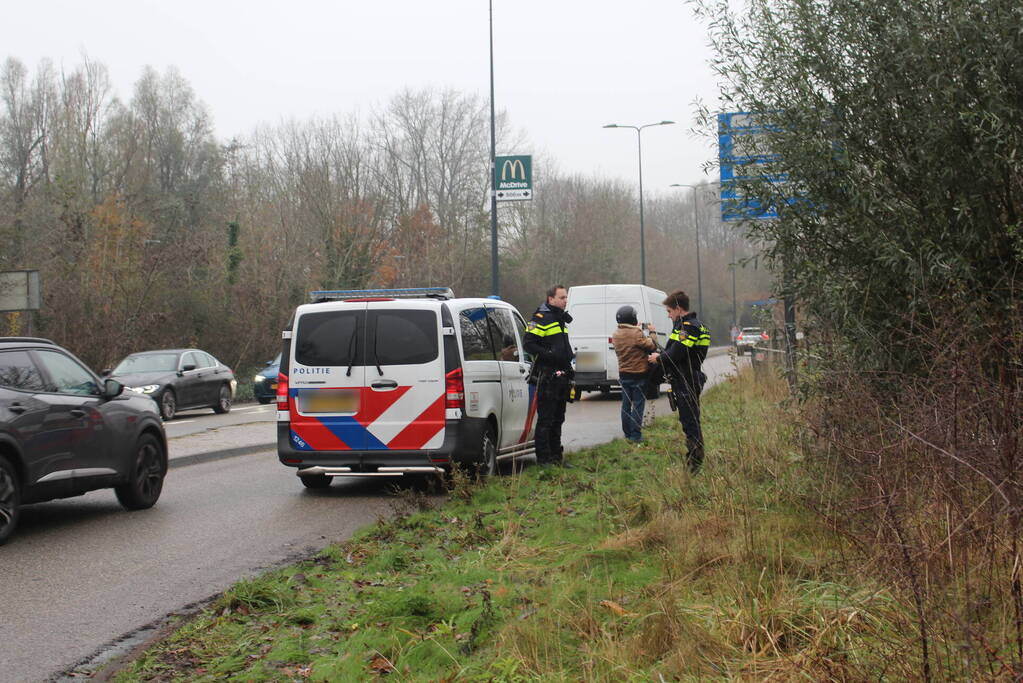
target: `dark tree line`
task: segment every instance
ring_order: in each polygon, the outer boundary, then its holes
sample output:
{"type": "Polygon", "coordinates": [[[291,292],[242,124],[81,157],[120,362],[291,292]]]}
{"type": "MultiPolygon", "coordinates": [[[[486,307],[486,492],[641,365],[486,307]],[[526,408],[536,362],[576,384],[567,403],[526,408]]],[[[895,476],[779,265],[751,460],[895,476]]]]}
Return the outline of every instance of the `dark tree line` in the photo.
{"type": "MultiPolygon", "coordinates": [[[[69,346],[97,369],[134,350],[196,344],[235,366],[247,367],[276,353],[278,334],[294,306],[315,289],[447,285],[464,297],[490,293],[489,163],[489,106],[479,96],[451,91],[403,91],[365,117],[346,114],[315,120],[283,122],[228,141],[215,138],[212,115],[180,73],[144,70],[126,101],[114,92],[104,65],[89,61],[66,73],[44,63],[33,72],[9,58],[0,73],[0,271],[35,267],[41,271],[45,306],[32,320],[34,332],[69,346]]],[[[523,309],[534,307],[548,283],[634,282],[638,280],[638,218],[635,191],[626,181],[560,174],[551,159],[536,159],[537,200],[500,208],[502,294],[523,309]]],[[[648,196],[648,272],[655,287],[696,289],[691,196],[648,196]]],[[[726,337],[731,317],[730,261],[733,241],[743,256],[750,248],[717,220],[712,188],[701,203],[705,301],[713,312],[718,338],[726,337]]],[[[739,269],[740,300],[764,293],[765,272],[739,269]]],[[[512,132],[503,116],[499,123],[499,147],[529,150],[524,136],[512,132]]],[[[6,315],[4,333],[24,333],[28,328],[26,315],[6,315]]]]}

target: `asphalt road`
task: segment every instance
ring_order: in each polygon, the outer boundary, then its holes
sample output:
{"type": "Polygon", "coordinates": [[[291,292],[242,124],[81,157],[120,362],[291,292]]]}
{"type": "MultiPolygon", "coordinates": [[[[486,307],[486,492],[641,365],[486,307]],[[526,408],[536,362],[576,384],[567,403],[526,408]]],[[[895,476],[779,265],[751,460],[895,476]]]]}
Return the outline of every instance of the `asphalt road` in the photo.
{"type": "MultiPolygon", "coordinates": [[[[16,536],[0,552],[0,683],[50,680],[117,640],[170,614],[222,591],[240,579],[350,537],[356,529],[391,513],[396,499],[389,481],[377,479],[339,479],[328,491],[305,491],[294,475],[279,465],[272,447],[247,455],[171,468],[160,502],[151,510],[130,513],[121,508],[111,491],[97,491],[78,498],[25,506],[16,536]]],[[[224,417],[194,410],[167,424],[171,452],[197,442],[210,450],[237,448],[232,438],[252,443],[251,433],[273,435],[271,423],[275,418],[272,407],[252,406],[250,411],[240,407],[224,417]],[[252,429],[234,427],[252,422],[252,429]],[[249,434],[248,440],[228,435],[249,434]]],[[[621,437],[618,398],[587,394],[585,399],[570,405],[563,437],[569,451],[621,437]]],[[[713,384],[733,368],[729,355],[710,357],[704,367],[713,384]]],[[[659,415],[667,414],[666,400],[659,400],[656,409],[659,415]]]]}

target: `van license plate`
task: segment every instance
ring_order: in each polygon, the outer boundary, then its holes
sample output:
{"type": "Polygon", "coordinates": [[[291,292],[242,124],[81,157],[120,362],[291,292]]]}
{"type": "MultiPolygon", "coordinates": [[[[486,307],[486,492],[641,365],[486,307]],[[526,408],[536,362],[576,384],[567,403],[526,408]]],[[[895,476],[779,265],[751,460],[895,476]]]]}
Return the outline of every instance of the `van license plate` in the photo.
{"type": "Polygon", "coordinates": [[[600,352],[579,352],[576,357],[576,369],[583,372],[604,370],[604,355],[600,352]]]}
{"type": "Polygon", "coordinates": [[[299,412],[304,413],[356,413],[359,406],[359,395],[357,391],[341,389],[316,389],[301,391],[298,396],[299,412]]]}

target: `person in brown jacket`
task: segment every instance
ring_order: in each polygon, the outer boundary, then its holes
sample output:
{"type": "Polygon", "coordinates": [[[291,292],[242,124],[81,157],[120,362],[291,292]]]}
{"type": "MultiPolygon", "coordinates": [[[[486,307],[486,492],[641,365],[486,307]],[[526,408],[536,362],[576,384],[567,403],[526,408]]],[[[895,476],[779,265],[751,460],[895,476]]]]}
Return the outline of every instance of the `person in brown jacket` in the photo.
{"type": "MultiPolygon", "coordinates": [[[[626,439],[635,444],[642,443],[642,424],[645,401],[644,391],[648,369],[648,354],[655,349],[655,343],[639,326],[635,309],[631,306],[627,305],[619,308],[616,315],[618,326],[611,339],[617,356],[619,369],[619,380],[622,390],[621,418],[623,431],[626,439]]],[[[651,335],[656,332],[651,324],[649,331],[651,335]]]]}

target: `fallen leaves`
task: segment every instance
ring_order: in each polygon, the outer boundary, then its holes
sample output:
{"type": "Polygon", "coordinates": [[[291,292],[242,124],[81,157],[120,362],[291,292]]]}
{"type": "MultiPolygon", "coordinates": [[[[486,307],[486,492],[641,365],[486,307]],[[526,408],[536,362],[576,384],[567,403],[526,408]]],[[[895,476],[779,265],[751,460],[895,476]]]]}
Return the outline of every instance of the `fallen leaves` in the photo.
{"type": "Polygon", "coordinates": [[[395,668],[392,662],[381,654],[378,653],[372,657],[370,664],[370,670],[379,675],[384,675],[389,674],[395,671],[395,668]]]}
{"type": "Polygon", "coordinates": [[[635,613],[629,612],[619,604],[610,600],[603,600],[598,603],[599,605],[618,616],[630,618],[637,616],[635,613]]]}
{"type": "Polygon", "coordinates": [[[312,666],[301,666],[297,667],[285,667],[280,671],[293,679],[306,679],[310,677],[312,672],[312,666]]]}

